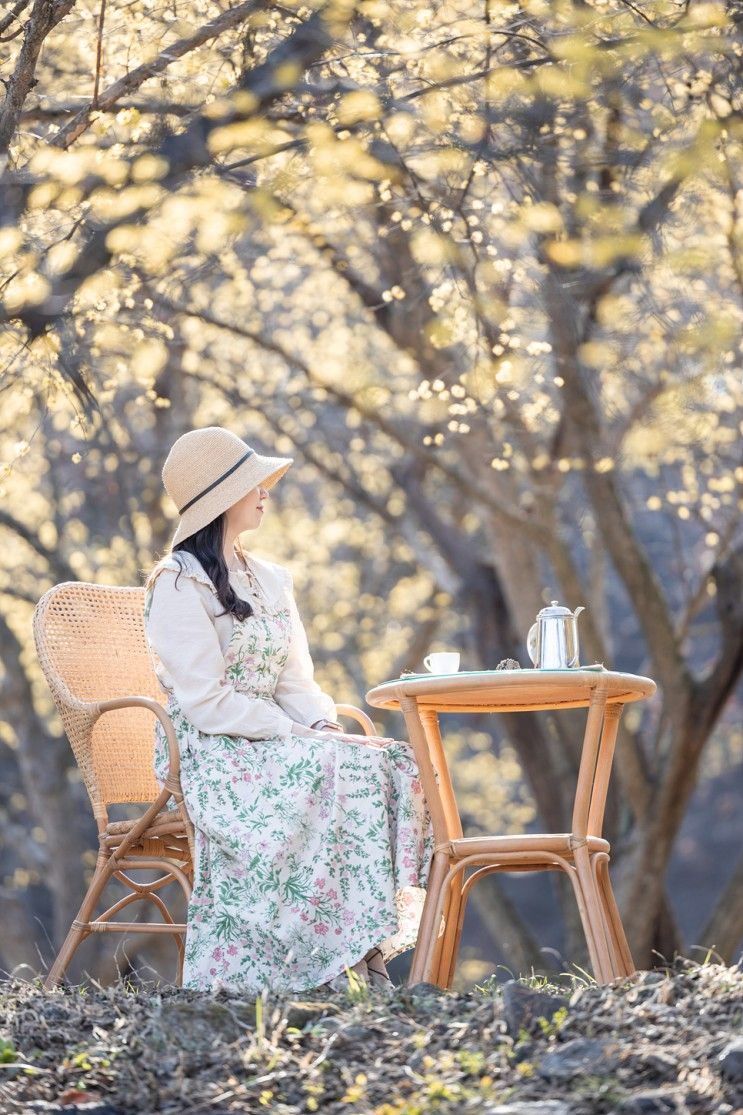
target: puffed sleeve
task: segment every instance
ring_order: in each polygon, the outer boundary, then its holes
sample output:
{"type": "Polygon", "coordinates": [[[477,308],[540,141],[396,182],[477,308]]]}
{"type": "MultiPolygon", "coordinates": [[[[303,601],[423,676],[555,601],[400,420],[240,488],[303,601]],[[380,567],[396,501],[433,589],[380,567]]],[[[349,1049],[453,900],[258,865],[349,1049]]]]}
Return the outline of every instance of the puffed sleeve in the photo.
{"type": "Polygon", "coordinates": [[[289,605],[291,618],[291,634],[287,660],[276,683],[274,697],[279,704],[296,722],[309,726],[321,719],[335,720],[337,715],[334,700],[325,693],[314,679],[314,668],[305,631],[294,596],[292,575],[284,568],[285,590],[289,605]]]}
{"type": "Polygon", "coordinates": [[[145,624],[148,642],[165,673],[158,671],[164,684],[168,684],[185,716],[197,729],[208,734],[241,736],[251,739],[286,737],[291,733],[292,720],[271,702],[251,697],[237,690],[227,676],[227,666],[209,608],[210,589],[188,575],[180,575],[176,586],[177,572],[171,569],[162,569],[148,590],[145,614],[145,624]]]}

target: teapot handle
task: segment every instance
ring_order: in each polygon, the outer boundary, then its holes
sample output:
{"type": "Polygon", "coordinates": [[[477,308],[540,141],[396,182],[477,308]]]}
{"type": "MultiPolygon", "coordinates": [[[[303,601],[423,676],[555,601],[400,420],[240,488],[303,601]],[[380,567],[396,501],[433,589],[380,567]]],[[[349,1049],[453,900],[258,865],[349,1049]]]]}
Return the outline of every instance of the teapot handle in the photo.
{"type": "Polygon", "coordinates": [[[534,623],[529,631],[527,639],[527,645],[528,653],[535,667],[537,664],[537,640],[538,624],[534,623]]]}

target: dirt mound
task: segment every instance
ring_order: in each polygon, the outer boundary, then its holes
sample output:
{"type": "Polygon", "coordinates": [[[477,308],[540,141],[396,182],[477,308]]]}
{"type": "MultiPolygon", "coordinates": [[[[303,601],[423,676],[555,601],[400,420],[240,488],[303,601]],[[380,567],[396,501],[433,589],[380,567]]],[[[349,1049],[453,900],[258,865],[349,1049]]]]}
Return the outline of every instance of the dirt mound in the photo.
{"type": "Polygon", "coordinates": [[[477,1112],[487,1115],[642,1115],[665,1112],[717,1115],[743,1114],[743,976],[741,968],[679,962],[667,970],[642,973],[611,988],[569,981],[548,986],[535,981],[488,984],[463,994],[445,993],[426,985],[385,996],[359,988],[309,999],[262,997],[256,1000],[171,989],[85,988],[46,993],[35,984],[14,981],[0,985],[0,1111],[101,1114],[270,1112],[282,1115],[319,1111],[382,1115],[477,1112]]]}

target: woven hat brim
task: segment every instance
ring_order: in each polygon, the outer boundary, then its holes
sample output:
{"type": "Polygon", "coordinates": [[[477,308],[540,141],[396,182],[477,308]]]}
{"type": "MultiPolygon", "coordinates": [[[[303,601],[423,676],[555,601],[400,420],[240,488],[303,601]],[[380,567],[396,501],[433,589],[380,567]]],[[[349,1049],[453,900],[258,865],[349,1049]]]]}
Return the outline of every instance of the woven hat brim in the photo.
{"type": "Polygon", "coordinates": [[[171,549],[180,542],[194,534],[206,526],[254,488],[260,485],[266,488],[272,488],[293,464],[293,458],[268,457],[254,453],[243,465],[183,514],[171,542],[171,549]]]}

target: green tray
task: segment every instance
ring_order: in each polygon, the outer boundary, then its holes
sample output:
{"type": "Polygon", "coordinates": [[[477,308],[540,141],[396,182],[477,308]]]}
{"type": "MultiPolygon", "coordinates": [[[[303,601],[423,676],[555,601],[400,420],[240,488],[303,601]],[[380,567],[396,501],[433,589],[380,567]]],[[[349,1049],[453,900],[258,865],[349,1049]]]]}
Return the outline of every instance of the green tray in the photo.
{"type": "Polygon", "coordinates": [[[430,678],[469,676],[475,677],[493,674],[502,675],[545,674],[561,672],[572,673],[583,671],[603,671],[606,667],[601,663],[569,668],[527,668],[498,670],[460,671],[439,674],[427,672],[420,674],[408,674],[379,684],[393,684],[400,681],[406,681],[430,678]]]}

